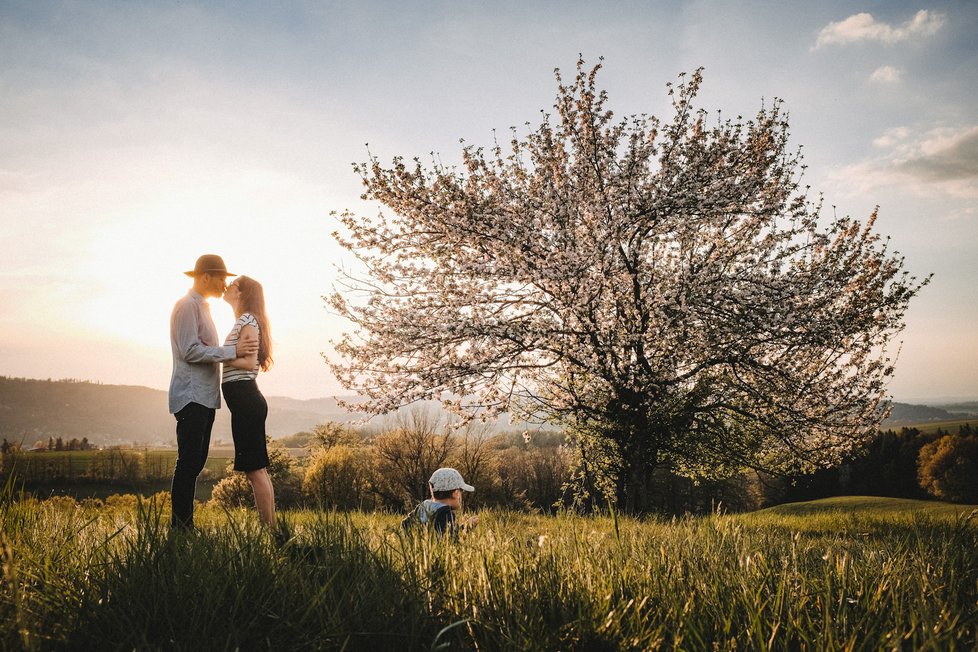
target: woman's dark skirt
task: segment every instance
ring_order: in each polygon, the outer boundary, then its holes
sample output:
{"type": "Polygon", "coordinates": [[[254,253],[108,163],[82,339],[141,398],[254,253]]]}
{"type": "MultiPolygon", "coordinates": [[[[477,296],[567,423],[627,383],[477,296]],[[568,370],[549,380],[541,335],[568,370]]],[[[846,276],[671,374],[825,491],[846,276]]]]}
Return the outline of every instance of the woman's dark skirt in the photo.
{"type": "Polygon", "coordinates": [[[231,414],[231,427],[235,450],[234,469],[243,472],[258,470],[267,467],[269,463],[265,432],[265,423],[268,411],[267,402],[258,388],[255,380],[241,380],[223,383],[222,387],[224,399],[231,414]]]}

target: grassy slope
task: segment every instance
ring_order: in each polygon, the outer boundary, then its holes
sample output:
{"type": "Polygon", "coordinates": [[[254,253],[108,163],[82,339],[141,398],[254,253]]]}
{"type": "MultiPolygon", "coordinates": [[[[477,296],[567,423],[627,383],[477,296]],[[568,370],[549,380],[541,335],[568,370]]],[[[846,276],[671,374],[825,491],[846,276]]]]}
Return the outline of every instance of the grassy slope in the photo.
{"type": "Polygon", "coordinates": [[[858,515],[872,517],[887,515],[891,516],[900,515],[927,514],[937,516],[967,515],[973,510],[978,509],[978,505],[953,504],[944,502],[869,496],[843,496],[796,503],[788,503],[761,510],[757,514],[768,514],[780,516],[833,515],[858,515]]]}
{"type": "Polygon", "coordinates": [[[873,533],[887,536],[896,530],[954,523],[964,526],[977,523],[978,506],[933,501],[867,496],[846,496],[828,498],[805,502],[783,504],[755,512],[734,516],[748,527],[764,528],[768,527],[785,532],[797,532],[812,536],[866,537],[873,533]]]}
{"type": "Polygon", "coordinates": [[[961,426],[970,425],[973,429],[978,427],[978,419],[973,418],[969,419],[965,419],[958,419],[904,424],[900,424],[895,426],[884,427],[883,430],[891,429],[898,432],[904,428],[915,428],[920,432],[926,434],[934,434],[938,429],[953,434],[957,434],[961,426]]]}

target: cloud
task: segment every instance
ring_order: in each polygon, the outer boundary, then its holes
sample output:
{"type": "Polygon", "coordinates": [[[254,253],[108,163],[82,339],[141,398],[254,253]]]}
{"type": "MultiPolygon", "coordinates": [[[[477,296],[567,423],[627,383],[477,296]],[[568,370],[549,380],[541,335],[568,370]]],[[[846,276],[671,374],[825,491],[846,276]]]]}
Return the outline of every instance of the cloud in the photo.
{"type": "Polygon", "coordinates": [[[955,129],[934,129],[917,135],[905,126],[889,130],[872,142],[883,151],[881,156],[846,167],[832,175],[833,179],[858,192],[880,187],[898,185],[920,195],[946,194],[966,198],[978,198],[978,126],[955,129]]]}
{"type": "Polygon", "coordinates": [[[911,134],[909,128],[902,126],[887,130],[883,135],[873,140],[874,145],[881,148],[887,148],[907,139],[911,134]]]}
{"type": "Polygon", "coordinates": [[[886,65],[877,69],[871,74],[870,79],[871,81],[884,84],[890,84],[900,82],[902,71],[891,66],[886,65]]]}
{"type": "Polygon", "coordinates": [[[841,45],[863,41],[877,41],[889,45],[912,39],[930,36],[937,32],[945,22],[945,14],[920,9],[912,19],[896,27],[876,21],[870,13],[860,13],[852,15],[840,22],[831,22],[819,32],[813,50],[828,45],[841,45]]]}
{"type": "Polygon", "coordinates": [[[978,181],[978,125],[960,133],[938,133],[920,143],[916,151],[902,161],[894,162],[895,169],[905,172],[916,178],[926,182],[960,181],[965,180],[978,181]]]}

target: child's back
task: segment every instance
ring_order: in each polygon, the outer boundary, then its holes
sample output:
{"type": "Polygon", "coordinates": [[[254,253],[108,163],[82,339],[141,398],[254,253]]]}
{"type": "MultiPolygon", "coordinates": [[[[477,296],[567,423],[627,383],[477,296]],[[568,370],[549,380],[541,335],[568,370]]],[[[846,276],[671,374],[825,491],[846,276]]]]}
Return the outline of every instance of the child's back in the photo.
{"type": "Polygon", "coordinates": [[[451,506],[437,500],[427,499],[420,504],[406,517],[401,522],[402,527],[406,529],[418,526],[432,528],[437,532],[442,533],[453,529],[455,524],[455,517],[451,506]]]}

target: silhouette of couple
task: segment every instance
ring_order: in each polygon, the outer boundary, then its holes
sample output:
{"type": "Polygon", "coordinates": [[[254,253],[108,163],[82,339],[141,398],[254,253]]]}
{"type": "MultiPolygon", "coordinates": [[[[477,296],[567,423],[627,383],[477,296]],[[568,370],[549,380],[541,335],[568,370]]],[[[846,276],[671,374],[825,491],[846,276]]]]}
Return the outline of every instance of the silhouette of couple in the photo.
{"type": "Polygon", "coordinates": [[[235,448],[234,469],[245,473],[253,489],[256,507],[263,523],[272,528],[276,521],[273,486],[268,471],[269,462],[265,434],[267,404],[256,383],[258,371],[267,371],[272,363],[272,346],[262,286],[254,279],[229,273],[221,256],[207,254],[198,259],[193,270],[184,273],[193,278],[193,287],[175,305],[171,314],[170,331],[173,366],[169,391],[169,412],[175,415],[178,453],[171,486],[172,528],[192,530],[196,481],[206,462],[216,410],[220,408],[222,392],[231,414],[232,434],[235,448]],[[234,311],[236,322],[221,346],[206,298],[222,296],[234,311]],[[227,278],[236,276],[235,280],[227,285],[227,278]]]}

